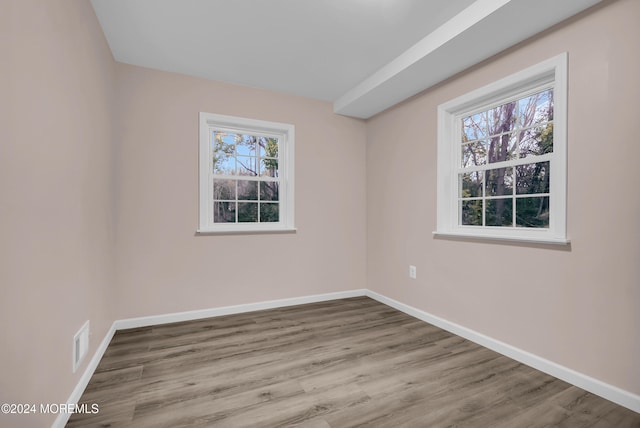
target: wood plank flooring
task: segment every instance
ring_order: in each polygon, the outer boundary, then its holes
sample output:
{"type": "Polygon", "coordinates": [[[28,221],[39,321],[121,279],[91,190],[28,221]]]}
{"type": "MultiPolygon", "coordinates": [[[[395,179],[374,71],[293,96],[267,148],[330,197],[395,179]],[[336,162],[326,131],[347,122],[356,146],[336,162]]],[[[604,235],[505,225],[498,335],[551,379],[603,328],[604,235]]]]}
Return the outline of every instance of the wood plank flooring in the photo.
{"type": "Polygon", "coordinates": [[[609,428],[640,427],[639,414],[365,297],[353,298],[116,332],[79,403],[99,404],[99,414],[73,414],[66,427],[258,427],[295,426],[315,428],[364,426],[369,427],[592,427],[609,428]]]}

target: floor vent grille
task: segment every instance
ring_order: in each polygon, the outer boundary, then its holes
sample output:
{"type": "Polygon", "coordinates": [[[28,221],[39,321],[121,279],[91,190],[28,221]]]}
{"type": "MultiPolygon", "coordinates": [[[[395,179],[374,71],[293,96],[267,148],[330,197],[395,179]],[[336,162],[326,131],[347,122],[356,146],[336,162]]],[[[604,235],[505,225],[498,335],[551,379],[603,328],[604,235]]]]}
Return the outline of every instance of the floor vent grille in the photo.
{"type": "Polygon", "coordinates": [[[74,336],[73,341],[73,372],[75,373],[78,368],[82,362],[88,351],[89,343],[89,332],[90,324],[88,320],[74,336]]]}

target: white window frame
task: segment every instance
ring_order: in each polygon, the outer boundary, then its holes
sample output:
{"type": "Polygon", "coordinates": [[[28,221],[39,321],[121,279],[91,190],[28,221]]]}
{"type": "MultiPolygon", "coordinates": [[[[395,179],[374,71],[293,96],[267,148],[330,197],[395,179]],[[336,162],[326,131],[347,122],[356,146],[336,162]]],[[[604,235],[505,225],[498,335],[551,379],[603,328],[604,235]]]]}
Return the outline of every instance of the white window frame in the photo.
{"type": "Polygon", "coordinates": [[[437,181],[437,228],[433,235],[465,238],[474,238],[561,244],[568,244],[569,240],[566,233],[567,177],[567,53],[563,53],[488,85],[461,96],[438,106],[437,181]],[[552,87],[554,90],[553,153],[545,155],[544,161],[550,160],[549,228],[506,227],[492,226],[468,226],[459,224],[458,177],[460,158],[461,124],[462,117],[520,98],[534,91],[552,87]]]}
{"type": "Polygon", "coordinates": [[[291,232],[296,230],[294,224],[294,153],[295,131],[295,125],[204,112],[200,112],[199,117],[199,226],[197,232],[202,234],[225,233],[291,232]],[[279,222],[249,223],[213,223],[213,180],[214,176],[212,166],[213,150],[211,142],[211,135],[214,130],[244,134],[267,136],[278,138],[278,161],[280,189],[279,196],[279,222]]]}

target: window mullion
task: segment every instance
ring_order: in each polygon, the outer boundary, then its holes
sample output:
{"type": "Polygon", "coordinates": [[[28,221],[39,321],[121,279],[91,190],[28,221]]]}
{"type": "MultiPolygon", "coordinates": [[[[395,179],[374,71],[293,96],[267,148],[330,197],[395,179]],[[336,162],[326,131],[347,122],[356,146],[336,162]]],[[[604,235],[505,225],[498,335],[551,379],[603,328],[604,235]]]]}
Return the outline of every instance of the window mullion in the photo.
{"type": "Polygon", "coordinates": [[[513,167],[530,164],[551,161],[554,157],[554,153],[545,153],[547,154],[531,156],[523,158],[515,159],[499,162],[468,167],[464,168],[456,165],[456,174],[465,173],[502,168],[513,167]]]}
{"type": "MultiPolygon", "coordinates": [[[[513,179],[512,188],[512,227],[516,228],[516,214],[517,206],[516,202],[517,178],[517,172],[516,167],[512,167],[512,181],[513,179]]],[[[518,104],[516,104],[516,112],[518,109],[518,104]]],[[[519,152],[519,147],[516,151],[519,152]]]]}
{"type": "Polygon", "coordinates": [[[483,170],[482,173],[482,222],[482,226],[485,227],[486,225],[486,210],[487,206],[486,193],[486,170],[483,170]]]}
{"type": "MultiPolygon", "coordinates": [[[[260,174],[259,179],[257,185],[257,203],[256,201],[257,209],[257,214],[258,222],[260,225],[261,221],[261,204],[262,206],[261,197],[262,182],[262,177],[260,174]]],[[[258,172],[260,173],[260,171],[262,159],[260,156],[259,149],[256,153],[257,165],[258,172]]]]}

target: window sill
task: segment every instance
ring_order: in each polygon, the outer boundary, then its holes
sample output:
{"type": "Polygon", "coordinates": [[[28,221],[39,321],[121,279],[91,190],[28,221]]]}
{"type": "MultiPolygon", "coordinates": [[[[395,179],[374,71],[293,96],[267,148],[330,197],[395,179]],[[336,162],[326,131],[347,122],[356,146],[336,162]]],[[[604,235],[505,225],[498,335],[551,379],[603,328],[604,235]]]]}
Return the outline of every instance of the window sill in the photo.
{"type": "Polygon", "coordinates": [[[235,228],[216,229],[212,230],[208,229],[200,229],[196,230],[196,235],[237,235],[260,234],[283,234],[296,233],[298,229],[294,228],[254,228],[250,229],[244,228],[235,228]]]}
{"type": "Polygon", "coordinates": [[[440,238],[460,240],[477,240],[481,241],[485,240],[492,241],[500,241],[516,243],[548,244],[563,246],[567,246],[571,243],[569,239],[561,238],[556,238],[533,236],[508,236],[476,234],[470,233],[448,232],[442,232],[434,231],[433,233],[434,237],[440,238]]]}

